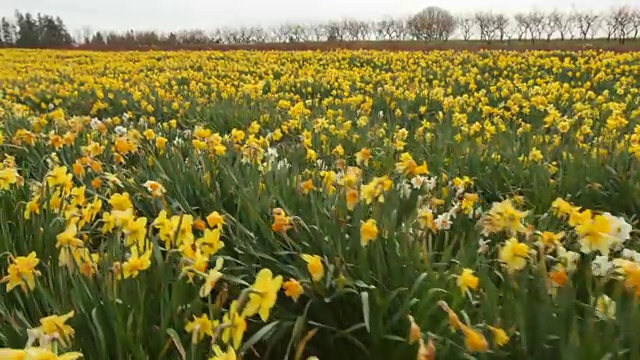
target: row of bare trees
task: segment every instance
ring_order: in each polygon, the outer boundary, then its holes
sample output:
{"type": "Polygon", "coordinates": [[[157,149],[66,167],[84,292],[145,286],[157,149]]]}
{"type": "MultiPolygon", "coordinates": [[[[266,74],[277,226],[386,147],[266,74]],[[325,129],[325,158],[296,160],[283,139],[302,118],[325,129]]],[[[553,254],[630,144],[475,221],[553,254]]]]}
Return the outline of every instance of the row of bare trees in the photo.
{"type": "Polygon", "coordinates": [[[608,13],[582,12],[574,12],[566,13],[555,10],[547,13],[539,11],[521,12],[516,14],[511,18],[499,13],[481,12],[456,18],[459,33],[462,39],[469,40],[476,37],[489,42],[496,40],[504,41],[513,39],[529,41],[558,39],[562,40],[571,39],[592,39],[605,34],[608,41],[614,39],[621,42],[632,39],[637,41],[640,30],[640,10],[624,6],[612,9],[608,13]]]}
{"type": "Polygon", "coordinates": [[[261,26],[225,27],[208,32],[196,29],[167,33],[161,33],[154,31],[102,32],[95,32],[89,27],[84,27],[76,33],[77,43],[94,44],[106,44],[121,45],[133,43],[144,45],[177,45],[181,44],[194,45],[217,44],[291,43],[338,41],[363,41],[379,39],[384,40],[405,40],[422,37],[412,35],[406,21],[388,18],[375,23],[352,19],[329,22],[325,24],[311,24],[293,23],[267,28],[261,26]]]}
{"type": "MultiPolygon", "coordinates": [[[[251,26],[218,28],[212,31],[192,30],[164,33],[155,31],[97,32],[86,26],[75,33],[75,42],[81,44],[120,46],[167,46],[223,44],[285,43],[382,40],[389,41],[415,40],[422,41],[445,41],[452,38],[467,40],[498,41],[525,40],[533,42],[541,40],[592,39],[596,37],[623,42],[637,39],[640,32],[640,8],[621,6],[602,13],[578,10],[567,12],[554,11],[546,12],[535,10],[517,13],[512,16],[497,12],[479,12],[456,16],[439,7],[429,7],[412,16],[405,18],[388,17],[375,21],[348,19],[323,23],[291,23],[273,27],[251,26]]],[[[11,24],[3,18],[3,25],[0,29],[15,29],[16,36],[21,31],[19,23],[11,24]]],[[[10,46],[12,35],[9,30],[0,30],[2,42],[10,46]]]]}
{"type": "Polygon", "coordinates": [[[445,41],[452,38],[467,40],[477,39],[488,42],[496,41],[527,40],[532,42],[543,40],[591,39],[600,37],[621,42],[628,40],[637,40],[640,33],[640,8],[621,6],[604,13],[584,11],[561,12],[556,10],[549,12],[535,10],[517,13],[512,16],[495,12],[480,12],[464,15],[454,16],[447,10],[437,7],[428,7],[415,15],[407,18],[384,18],[378,21],[367,21],[352,19],[311,24],[293,23],[267,28],[259,26],[234,28],[228,27],[216,29],[210,32],[199,30],[190,30],[166,34],[161,34],[156,32],[94,33],[88,28],[83,29],[79,42],[113,44],[124,44],[134,41],[142,45],[167,44],[209,44],[292,43],[334,41],[362,41],[373,40],[396,41],[408,40],[431,41],[445,41]]]}
{"type": "Polygon", "coordinates": [[[621,42],[631,39],[637,40],[640,29],[640,10],[627,7],[613,8],[609,13],[600,14],[589,12],[563,13],[556,11],[547,14],[540,12],[518,13],[514,17],[517,38],[520,40],[528,38],[532,41],[539,39],[549,40],[555,37],[561,40],[579,38],[584,40],[595,37],[604,32],[607,40],[615,39],[621,42]]]}
{"type": "Polygon", "coordinates": [[[346,19],[339,21],[332,21],[325,23],[290,23],[268,28],[260,26],[226,27],[207,32],[202,30],[189,30],[167,33],[161,33],[154,31],[96,32],[89,27],[84,27],[75,34],[78,43],[99,45],[103,44],[120,46],[128,44],[149,45],[181,45],[234,44],[277,43],[292,43],[315,42],[384,40],[388,41],[417,40],[427,41],[436,40],[448,40],[454,33],[457,25],[456,20],[448,11],[437,7],[429,7],[414,16],[407,18],[395,18],[387,17],[377,21],[366,21],[354,19],[346,19]]]}

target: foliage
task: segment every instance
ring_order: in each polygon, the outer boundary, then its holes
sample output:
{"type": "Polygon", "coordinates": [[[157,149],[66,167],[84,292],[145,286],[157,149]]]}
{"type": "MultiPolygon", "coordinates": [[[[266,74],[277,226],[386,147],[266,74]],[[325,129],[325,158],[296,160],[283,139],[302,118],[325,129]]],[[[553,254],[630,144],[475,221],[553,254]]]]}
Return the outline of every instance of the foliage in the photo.
{"type": "Polygon", "coordinates": [[[18,10],[15,15],[15,24],[5,17],[2,17],[0,24],[0,45],[12,46],[26,48],[47,48],[67,46],[72,44],[73,40],[68,32],[64,23],[60,17],[53,18],[52,16],[39,14],[35,17],[30,13],[20,13],[18,10]]]}

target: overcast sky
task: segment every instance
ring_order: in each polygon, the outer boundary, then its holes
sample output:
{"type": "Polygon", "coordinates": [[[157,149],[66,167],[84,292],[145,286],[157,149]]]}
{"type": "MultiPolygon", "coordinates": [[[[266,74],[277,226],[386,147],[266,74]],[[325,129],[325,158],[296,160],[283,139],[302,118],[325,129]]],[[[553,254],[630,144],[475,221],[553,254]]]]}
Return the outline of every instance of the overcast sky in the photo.
{"type": "Polygon", "coordinates": [[[286,22],[327,20],[348,17],[363,19],[375,19],[387,16],[402,16],[414,13],[427,6],[433,5],[442,7],[454,12],[470,12],[476,10],[491,10],[509,13],[535,8],[543,10],[558,9],[568,11],[575,5],[582,9],[601,11],[624,4],[640,7],[640,0],[478,0],[300,0],[0,0],[0,15],[11,16],[16,9],[23,11],[38,12],[61,16],[72,31],[87,25],[96,30],[152,29],[166,31],[197,28],[207,30],[222,26],[257,25],[267,26],[286,22]]]}

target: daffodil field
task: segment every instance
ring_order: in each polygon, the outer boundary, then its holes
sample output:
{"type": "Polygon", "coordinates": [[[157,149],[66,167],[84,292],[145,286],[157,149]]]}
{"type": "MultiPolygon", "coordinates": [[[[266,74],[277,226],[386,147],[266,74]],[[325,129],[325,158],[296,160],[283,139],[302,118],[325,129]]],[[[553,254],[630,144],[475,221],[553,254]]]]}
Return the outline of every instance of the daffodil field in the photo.
{"type": "Polygon", "coordinates": [[[640,247],[636,223],[640,207],[640,53],[580,52],[427,52],[344,51],[324,52],[109,52],[1,50],[0,63],[0,359],[421,359],[640,359],[640,247]]]}

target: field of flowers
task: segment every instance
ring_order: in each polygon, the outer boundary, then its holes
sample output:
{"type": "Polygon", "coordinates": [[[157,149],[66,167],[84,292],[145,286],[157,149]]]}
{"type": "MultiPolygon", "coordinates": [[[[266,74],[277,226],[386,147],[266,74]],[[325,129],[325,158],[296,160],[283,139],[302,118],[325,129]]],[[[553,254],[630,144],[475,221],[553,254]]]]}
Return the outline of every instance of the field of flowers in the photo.
{"type": "Polygon", "coordinates": [[[117,359],[495,359],[640,359],[640,247],[635,226],[640,209],[640,53],[576,52],[387,52],[365,51],[307,52],[107,52],[2,50],[0,56],[0,359],[117,359]]]}

